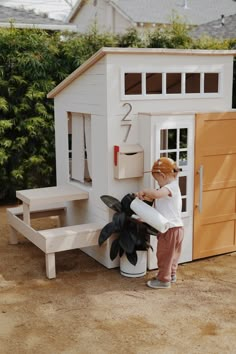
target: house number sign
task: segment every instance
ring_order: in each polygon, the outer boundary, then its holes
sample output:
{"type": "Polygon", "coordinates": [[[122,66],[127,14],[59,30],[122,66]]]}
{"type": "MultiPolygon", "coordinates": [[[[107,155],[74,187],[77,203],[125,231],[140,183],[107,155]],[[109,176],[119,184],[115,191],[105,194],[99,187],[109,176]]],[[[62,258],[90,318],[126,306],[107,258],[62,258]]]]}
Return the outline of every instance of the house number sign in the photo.
{"type": "Polygon", "coordinates": [[[121,126],[127,126],[127,129],[123,142],[126,142],[128,138],[131,128],[132,124],[132,120],[130,119],[128,119],[128,117],[132,110],[132,106],[131,104],[126,102],[126,103],[123,104],[123,108],[124,106],[128,106],[128,109],[126,113],[122,119],[121,120],[121,126]]]}

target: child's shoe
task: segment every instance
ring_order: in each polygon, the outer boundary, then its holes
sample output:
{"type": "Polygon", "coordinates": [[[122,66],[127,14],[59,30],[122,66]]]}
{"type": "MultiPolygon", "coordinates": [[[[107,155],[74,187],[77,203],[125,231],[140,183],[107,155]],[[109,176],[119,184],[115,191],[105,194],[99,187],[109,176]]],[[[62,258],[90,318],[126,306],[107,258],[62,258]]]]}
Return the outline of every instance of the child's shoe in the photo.
{"type": "Polygon", "coordinates": [[[150,280],[147,282],[147,286],[151,288],[158,289],[164,289],[169,288],[171,287],[171,283],[169,282],[164,282],[160,281],[157,279],[152,279],[154,280],[150,280]]]}
{"type": "MultiPolygon", "coordinates": [[[[172,275],[171,278],[171,283],[176,283],[177,279],[177,276],[176,275],[172,275]]],[[[151,280],[157,280],[158,279],[158,275],[157,273],[154,277],[153,276],[151,280]]]]}

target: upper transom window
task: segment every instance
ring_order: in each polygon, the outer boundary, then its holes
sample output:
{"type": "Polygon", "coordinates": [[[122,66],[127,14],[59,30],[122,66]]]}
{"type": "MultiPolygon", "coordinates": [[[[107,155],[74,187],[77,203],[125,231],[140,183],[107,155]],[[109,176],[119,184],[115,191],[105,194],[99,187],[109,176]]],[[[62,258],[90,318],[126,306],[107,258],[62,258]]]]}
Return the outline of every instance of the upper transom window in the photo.
{"type": "Polygon", "coordinates": [[[151,96],[156,95],[161,98],[161,97],[171,95],[182,95],[186,96],[190,94],[198,95],[213,94],[219,93],[219,86],[220,72],[179,72],[124,72],[124,95],[135,96],[151,96]]]}

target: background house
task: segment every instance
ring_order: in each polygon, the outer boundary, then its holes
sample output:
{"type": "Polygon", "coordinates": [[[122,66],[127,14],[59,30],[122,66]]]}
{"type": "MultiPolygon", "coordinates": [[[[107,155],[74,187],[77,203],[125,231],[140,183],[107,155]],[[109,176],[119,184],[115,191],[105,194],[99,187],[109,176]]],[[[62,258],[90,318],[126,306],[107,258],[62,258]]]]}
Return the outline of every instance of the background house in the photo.
{"type": "Polygon", "coordinates": [[[196,38],[200,37],[204,35],[214,38],[221,39],[236,39],[236,14],[232,14],[234,15],[226,16],[226,17],[222,15],[219,19],[197,26],[195,29],[191,31],[191,35],[196,38]]]}
{"type": "Polygon", "coordinates": [[[136,26],[141,30],[165,24],[169,24],[174,14],[179,15],[184,21],[194,26],[210,22],[221,18],[221,15],[228,16],[232,15],[236,13],[236,2],[232,0],[164,0],[91,0],[78,0],[68,17],[67,22],[72,24],[76,24],[79,32],[86,32],[91,25],[96,21],[98,28],[102,31],[110,31],[114,33],[122,33],[132,26],[136,26]]]}
{"type": "Polygon", "coordinates": [[[15,28],[36,28],[48,30],[59,30],[64,31],[62,30],[74,31],[76,30],[76,26],[72,24],[67,24],[61,21],[49,18],[46,14],[37,14],[32,10],[26,10],[22,8],[17,8],[2,6],[0,4],[0,26],[5,28],[9,27],[13,24],[15,28]]]}

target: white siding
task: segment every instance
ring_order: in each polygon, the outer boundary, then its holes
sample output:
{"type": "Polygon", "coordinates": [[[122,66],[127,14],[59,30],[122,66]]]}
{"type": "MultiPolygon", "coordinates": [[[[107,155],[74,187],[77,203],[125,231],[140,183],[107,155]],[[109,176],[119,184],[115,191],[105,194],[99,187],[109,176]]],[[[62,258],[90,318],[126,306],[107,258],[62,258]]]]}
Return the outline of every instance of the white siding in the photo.
{"type": "Polygon", "coordinates": [[[95,21],[96,16],[96,12],[97,10],[95,6],[94,7],[91,1],[90,1],[84,5],[79,12],[73,19],[70,23],[77,26],[78,32],[84,33],[88,31],[89,27],[93,25],[95,21]]]}
{"type": "Polygon", "coordinates": [[[122,114],[120,109],[117,110],[121,102],[121,87],[120,82],[122,69],[138,72],[147,71],[151,72],[157,70],[164,70],[168,71],[168,68],[177,72],[185,68],[192,67],[201,70],[206,67],[212,68],[216,67],[217,68],[221,67],[223,71],[223,93],[222,97],[213,98],[198,98],[190,99],[186,97],[185,99],[175,99],[168,98],[168,102],[163,99],[152,99],[148,100],[137,97],[136,101],[128,97],[123,102],[127,101],[132,103],[133,107],[133,114],[140,112],[153,112],[157,110],[159,112],[167,112],[171,110],[180,111],[193,111],[197,112],[204,111],[214,111],[231,110],[232,95],[232,57],[228,56],[202,56],[188,55],[189,56],[180,55],[134,55],[130,54],[122,56],[124,55],[108,55],[109,77],[112,78],[108,92],[113,96],[112,100],[116,105],[113,110],[122,114]],[[114,91],[114,78],[117,78],[117,86],[114,91]]]}
{"type": "Polygon", "coordinates": [[[93,25],[96,23],[97,28],[102,32],[106,32],[109,31],[115,33],[122,33],[126,31],[132,24],[112,7],[109,3],[103,0],[98,0],[96,6],[93,5],[93,1],[90,0],[83,6],[79,12],[73,19],[71,22],[72,24],[76,25],[79,32],[84,33],[88,31],[91,27],[93,25]]]}
{"type": "MultiPolygon", "coordinates": [[[[123,104],[129,102],[132,106],[132,110],[127,118],[131,120],[132,126],[126,144],[140,144],[138,125],[138,114],[142,112],[162,114],[168,113],[173,114],[188,113],[193,115],[197,112],[231,111],[232,91],[232,77],[233,61],[231,56],[189,55],[153,54],[119,54],[114,53],[106,55],[60,92],[55,99],[56,146],[57,168],[57,183],[61,184],[69,182],[68,154],[67,145],[67,112],[83,113],[91,115],[92,164],[93,176],[92,188],[79,184],[79,186],[89,191],[89,201],[69,203],[68,224],[103,221],[108,223],[110,212],[100,199],[101,195],[108,194],[120,199],[127,193],[136,192],[143,185],[143,178],[133,178],[118,180],[114,178],[114,145],[123,145],[127,127],[122,125],[122,119],[127,112],[128,106],[123,104]],[[154,71],[158,68],[167,71],[171,68],[182,69],[190,66],[199,68],[208,67],[220,67],[222,71],[222,95],[215,98],[179,98],[159,99],[140,97],[134,99],[122,97],[122,80],[121,75],[122,71],[131,70],[138,72],[154,71]]],[[[109,257],[109,244],[102,249],[93,248],[86,251],[91,255],[109,268],[114,266],[109,257]]]]}
{"type": "Polygon", "coordinates": [[[128,21],[129,20],[125,18],[119,13],[115,10],[114,9],[113,20],[113,32],[119,34],[117,33],[121,33],[121,34],[127,31],[129,28],[133,26],[132,22],[128,21]]]}
{"type": "MultiPolygon", "coordinates": [[[[83,223],[88,223],[94,221],[107,223],[109,220],[110,212],[100,199],[101,194],[108,194],[108,175],[107,177],[108,163],[107,136],[108,132],[107,125],[107,101],[106,68],[106,58],[104,58],[88,70],[81,76],[56,96],[55,101],[56,148],[57,184],[63,184],[69,182],[68,150],[67,123],[67,112],[73,112],[91,114],[92,165],[93,175],[92,187],[88,187],[78,182],[70,182],[76,184],[85,189],[89,192],[89,199],[85,201],[72,202],[68,203],[67,222],[68,225],[83,223]]],[[[86,252],[92,256],[107,267],[110,268],[118,265],[118,260],[111,262],[109,255],[110,244],[108,243],[101,248],[96,246],[86,249],[86,252]]]]}
{"type": "Polygon", "coordinates": [[[95,171],[92,185],[91,196],[88,203],[93,211],[88,213],[86,217],[90,223],[92,217],[91,214],[96,214],[96,201],[100,202],[100,195],[101,191],[106,192],[107,186],[107,181],[101,171],[107,171],[107,143],[106,96],[106,75],[105,58],[96,65],[92,67],[76,80],[72,82],[69,86],[58,94],[55,99],[55,114],[56,136],[56,150],[57,172],[57,183],[61,184],[69,182],[69,176],[67,148],[68,144],[67,139],[67,112],[91,114],[92,130],[91,128],[92,140],[92,170],[95,171]]]}
{"type": "Polygon", "coordinates": [[[109,153],[108,158],[110,162],[108,166],[109,193],[119,198],[129,192],[136,192],[142,185],[142,178],[123,180],[115,180],[113,177],[113,146],[123,144],[123,141],[127,127],[121,125],[121,120],[127,111],[127,107],[122,105],[126,102],[132,103],[132,111],[128,118],[132,120],[132,125],[128,139],[126,144],[136,144],[139,142],[137,118],[139,112],[161,113],[169,112],[173,114],[177,112],[187,112],[226,111],[231,110],[232,90],[232,57],[226,56],[197,56],[145,55],[107,55],[108,73],[108,88],[107,86],[108,97],[107,101],[108,107],[108,149],[109,153]],[[125,68],[138,71],[147,70],[154,70],[158,67],[166,68],[175,66],[180,67],[192,65],[197,65],[201,66],[206,65],[222,65],[223,71],[223,80],[224,94],[222,97],[211,99],[204,98],[194,99],[178,99],[172,100],[150,99],[146,100],[141,98],[134,100],[129,99],[121,100],[121,70],[125,68]]]}

